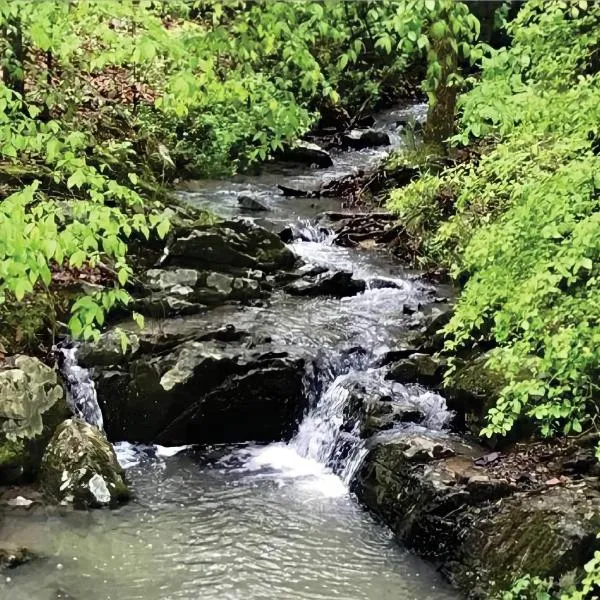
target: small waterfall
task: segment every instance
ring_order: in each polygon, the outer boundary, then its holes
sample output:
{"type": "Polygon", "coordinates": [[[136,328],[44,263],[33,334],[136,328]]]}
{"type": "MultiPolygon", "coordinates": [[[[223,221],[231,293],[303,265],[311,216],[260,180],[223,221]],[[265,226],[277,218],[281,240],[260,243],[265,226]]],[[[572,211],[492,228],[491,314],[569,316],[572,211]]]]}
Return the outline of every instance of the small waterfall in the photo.
{"type": "Polygon", "coordinates": [[[430,430],[442,430],[450,421],[452,414],[447,408],[444,398],[417,385],[407,386],[385,379],[385,368],[368,368],[369,356],[364,353],[356,352],[325,364],[325,380],[307,385],[311,398],[310,408],[300,425],[297,434],[288,444],[300,456],[319,462],[332,470],[348,485],[351,481],[367,454],[366,441],[361,435],[361,405],[371,399],[382,401],[390,406],[401,406],[409,414],[418,415],[413,422],[400,422],[395,427],[407,429],[417,424],[430,430]]]}
{"type": "Polygon", "coordinates": [[[294,239],[309,242],[321,243],[328,245],[332,244],[335,237],[335,233],[329,229],[308,219],[298,219],[297,222],[290,225],[291,232],[294,239]]]}
{"type": "Polygon", "coordinates": [[[96,389],[90,371],[80,366],[77,360],[77,347],[63,347],[57,348],[59,368],[67,389],[67,402],[73,414],[101,430],[103,429],[103,416],[97,400],[96,389]]]}

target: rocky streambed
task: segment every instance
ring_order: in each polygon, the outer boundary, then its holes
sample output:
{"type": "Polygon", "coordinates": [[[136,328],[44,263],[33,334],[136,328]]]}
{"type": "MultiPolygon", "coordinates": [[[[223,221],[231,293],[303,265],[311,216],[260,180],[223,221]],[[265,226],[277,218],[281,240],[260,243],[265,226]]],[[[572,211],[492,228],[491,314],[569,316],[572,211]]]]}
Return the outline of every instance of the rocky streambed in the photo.
{"type": "Polygon", "coordinates": [[[217,182],[187,182],[179,194],[188,205],[211,210],[224,220],[208,226],[183,211],[166,243],[140,252],[135,309],[147,317],[143,330],[127,320],[112,325],[97,344],[61,350],[62,384],[53,371],[15,359],[0,375],[4,393],[12,395],[11,413],[3,414],[3,427],[28,427],[28,442],[17,447],[5,442],[0,473],[5,483],[35,478],[38,488],[4,487],[0,546],[10,567],[34,554],[38,559],[0,576],[0,598],[37,600],[68,598],[165,600],[171,598],[456,598],[437,570],[471,597],[485,597],[521,573],[560,574],[578,565],[593,550],[598,521],[598,496],[590,472],[579,478],[590,451],[584,448],[546,457],[536,453],[534,472],[507,466],[507,455],[479,446],[468,437],[494,393],[478,362],[464,364],[464,386],[443,387],[438,330],[451,310],[452,291],[403,268],[381,247],[394,223],[384,215],[352,215],[340,197],[344,186],[400,142],[398,125],[423,116],[423,106],[382,116],[369,136],[356,131],[341,145],[355,150],[326,152],[307,145],[261,175],[217,182]],[[72,512],[71,506],[122,506],[115,511],[72,512]],[[130,332],[128,348],[123,354],[119,329],[130,332]],[[296,164],[308,160],[321,169],[296,164]],[[358,221],[362,233],[352,235],[358,221]]]}

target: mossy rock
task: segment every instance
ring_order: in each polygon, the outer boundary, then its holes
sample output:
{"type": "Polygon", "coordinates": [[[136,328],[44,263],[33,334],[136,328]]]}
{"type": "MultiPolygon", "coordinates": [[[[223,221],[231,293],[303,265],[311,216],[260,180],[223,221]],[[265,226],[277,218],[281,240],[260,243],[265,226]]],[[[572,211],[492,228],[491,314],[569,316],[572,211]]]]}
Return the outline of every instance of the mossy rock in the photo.
{"type": "Polygon", "coordinates": [[[4,484],[8,484],[16,482],[24,475],[24,466],[27,461],[27,457],[24,440],[9,440],[4,436],[0,436],[0,483],[4,484]]]}
{"type": "Polygon", "coordinates": [[[517,579],[527,574],[544,578],[552,577],[559,579],[566,574],[581,570],[600,548],[600,542],[596,535],[600,525],[600,505],[597,492],[584,484],[572,486],[557,486],[529,494],[517,494],[481,508],[470,508],[455,525],[462,543],[458,551],[445,567],[456,584],[473,598],[489,598],[506,589],[517,579]]]}
{"type": "Polygon", "coordinates": [[[4,349],[3,353],[9,355],[32,352],[37,350],[41,344],[50,344],[55,312],[56,302],[46,293],[37,293],[20,302],[10,302],[0,305],[0,343],[4,349]]]}
{"type": "Polygon", "coordinates": [[[486,353],[464,363],[452,376],[450,380],[445,382],[442,391],[447,400],[449,408],[464,416],[465,425],[474,435],[478,435],[485,424],[486,416],[491,408],[495,406],[501,392],[508,382],[503,373],[491,367],[488,363],[489,355],[486,353]]]}
{"type": "Polygon", "coordinates": [[[43,452],[56,427],[70,414],[65,398],[64,391],[55,371],[36,358],[24,355],[18,355],[6,360],[0,371],[0,483],[10,483],[22,477],[32,478],[37,473],[43,452]]]}
{"type": "Polygon", "coordinates": [[[48,500],[59,503],[72,503],[78,508],[113,506],[130,499],[131,494],[125,480],[123,470],[119,464],[113,448],[101,430],[78,419],[69,419],[61,424],[56,430],[43,456],[40,478],[40,484],[48,500]]]}

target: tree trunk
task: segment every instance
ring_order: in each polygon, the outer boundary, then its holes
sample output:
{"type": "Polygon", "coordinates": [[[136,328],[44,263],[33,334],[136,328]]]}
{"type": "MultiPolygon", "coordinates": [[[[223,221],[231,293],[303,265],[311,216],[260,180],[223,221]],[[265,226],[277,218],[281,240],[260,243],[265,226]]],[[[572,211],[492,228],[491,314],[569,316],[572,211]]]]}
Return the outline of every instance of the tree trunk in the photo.
{"type": "Polygon", "coordinates": [[[440,82],[435,92],[435,102],[430,101],[424,135],[425,142],[440,145],[455,133],[455,118],[457,98],[459,90],[457,86],[449,85],[449,79],[451,75],[457,72],[458,66],[457,56],[447,40],[441,40],[435,43],[434,49],[442,68],[440,82]]]}

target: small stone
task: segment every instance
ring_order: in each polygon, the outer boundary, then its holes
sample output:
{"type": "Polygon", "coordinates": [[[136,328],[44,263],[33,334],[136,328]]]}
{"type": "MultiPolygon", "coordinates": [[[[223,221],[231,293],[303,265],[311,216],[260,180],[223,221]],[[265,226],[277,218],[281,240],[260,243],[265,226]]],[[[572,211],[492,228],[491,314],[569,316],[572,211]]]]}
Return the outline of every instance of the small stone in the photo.
{"type": "Polygon", "coordinates": [[[28,507],[35,501],[27,499],[21,496],[17,496],[16,498],[11,498],[13,499],[8,500],[7,504],[10,506],[17,507],[28,507]]]}
{"type": "Polygon", "coordinates": [[[556,478],[553,478],[546,481],[545,480],[545,485],[550,486],[555,486],[560,484],[561,483],[560,479],[556,478]]]}
{"type": "Polygon", "coordinates": [[[491,480],[489,476],[483,475],[473,475],[475,476],[471,476],[468,480],[468,485],[472,485],[471,484],[475,485],[485,483],[489,483],[491,480]]]}

